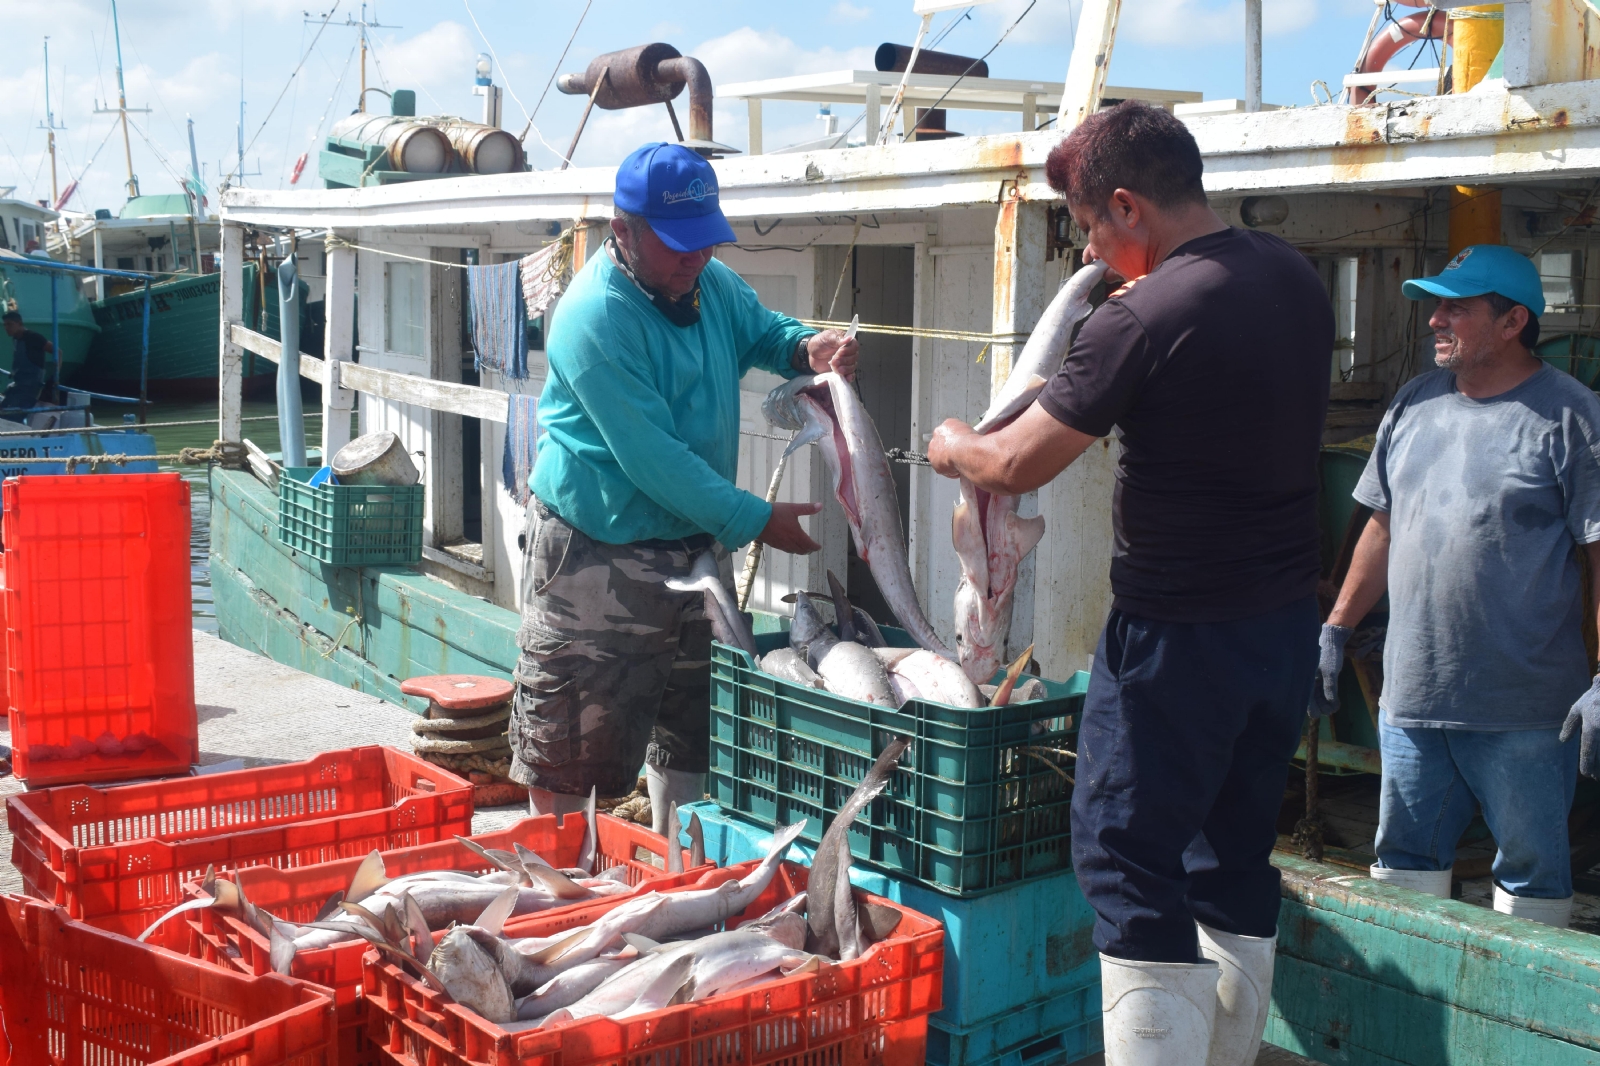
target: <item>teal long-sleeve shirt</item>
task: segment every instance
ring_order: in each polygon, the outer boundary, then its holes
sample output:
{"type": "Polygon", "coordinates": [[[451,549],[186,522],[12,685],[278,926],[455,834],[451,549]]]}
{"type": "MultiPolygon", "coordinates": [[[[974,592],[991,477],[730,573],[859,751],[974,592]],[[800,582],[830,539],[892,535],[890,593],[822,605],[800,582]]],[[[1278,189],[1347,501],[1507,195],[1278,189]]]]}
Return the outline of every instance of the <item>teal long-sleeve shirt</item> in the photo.
{"type": "Polygon", "coordinates": [[[770,519],[771,507],[762,498],[735,486],[739,443],[739,379],[752,367],[794,377],[791,359],[799,341],[815,332],[790,317],[763,308],[754,292],[732,269],[712,258],[701,275],[701,318],[688,328],[672,324],[601,249],[576,276],[555,311],[547,342],[548,376],[538,404],[539,448],[530,486],[537,497],[569,523],[595,540],[615,544],[709,533],[730,550],[754,540],[770,519]]]}

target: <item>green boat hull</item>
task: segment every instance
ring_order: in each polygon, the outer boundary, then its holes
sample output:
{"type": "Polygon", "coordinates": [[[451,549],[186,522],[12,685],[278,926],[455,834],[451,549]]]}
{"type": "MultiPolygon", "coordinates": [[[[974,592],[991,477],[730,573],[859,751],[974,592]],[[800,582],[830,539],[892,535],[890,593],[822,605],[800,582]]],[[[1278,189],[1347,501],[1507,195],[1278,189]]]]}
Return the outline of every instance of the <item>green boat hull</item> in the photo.
{"type": "MultiPolygon", "coordinates": [[[[148,365],[145,378],[150,398],[160,400],[216,399],[218,387],[218,334],[220,319],[220,274],[180,276],[151,285],[148,365]]],[[[91,304],[100,330],[74,383],[96,391],[135,396],[140,390],[143,337],[144,290],[138,288],[91,304]]],[[[273,394],[275,366],[246,353],[245,387],[248,398],[262,398],[273,394]]],[[[258,314],[254,264],[245,264],[245,322],[262,322],[258,314]]],[[[268,299],[263,332],[275,339],[280,338],[277,300],[268,299]]],[[[308,336],[309,317],[302,315],[302,350],[310,350],[317,338],[308,336]]],[[[302,281],[302,307],[307,287],[302,281]]]]}
{"type": "MultiPolygon", "coordinates": [[[[62,379],[71,383],[79,372],[99,331],[90,303],[82,294],[75,275],[54,270],[23,265],[8,260],[0,269],[0,301],[14,301],[27,326],[49,338],[52,334],[51,285],[55,285],[57,325],[61,353],[62,379]]],[[[13,347],[8,338],[0,342],[0,367],[10,373],[13,347]]]]}

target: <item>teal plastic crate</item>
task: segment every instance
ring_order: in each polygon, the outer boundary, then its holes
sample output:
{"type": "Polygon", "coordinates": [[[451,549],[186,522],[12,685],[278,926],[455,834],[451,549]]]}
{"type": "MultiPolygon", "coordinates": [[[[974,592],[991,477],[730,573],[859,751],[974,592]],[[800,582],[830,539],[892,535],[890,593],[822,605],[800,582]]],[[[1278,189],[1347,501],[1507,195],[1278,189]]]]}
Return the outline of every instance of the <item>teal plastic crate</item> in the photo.
{"type": "MultiPolygon", "coordinates": [[[[1014,1054],[1033,1061],[1021,1052],[1033,1046],[1040,1055],[1053,1040],[1072,1061],[1100,1048],[1100,966],[1092,935],[1095,918],[1071,870],[1027,881],[998,892],[960,900],[905,879],[854,865],[852,884],[942,922],[945,927],[945,959],[941,1010],[930,1016],[928,1062],[935,1063],[936,1046],[949,1049],[936,1066],[968,1066],[1014,1054]]],[[[772,833],[709,801],[684,807],[683,820],[687,823],[689,810],[698,814],[704,830],[707,859],[720,866],[761,858],[771,846],[772,833]]],[[[796,843],[786,858],[809,866],[814,848],[796,843]]]]}
{"type": "Polygon", "coordinates": [[[409,565],[421,559],[424,492],[423,485],[396,487],[329,485],[309,486],[309,480],[316,468],[285,467],[278,481],[278,535],[280,542],[321,562],[341,566],[409,565]]]}
{"type": "MultiPolygon", "coordinates": [[[[912,743],[891,783],[851,829],[851,847],[858,863],[961,897],[984,893],[1070,868],[1070,803],[1073,747],[1089,674],[1080,671],[1068,682],[1045,681],[1048,698],[1001,708],[958,709],[915,699],[898,710],[858,702],[765,674],[739,649],[713,644],[710,794],[721,806],[768,828],[810,819],[801,839],[815,843],[893,736],[909,737],[912,743]]],[[[757,635],[757,649],[763,654],[786,643],[786,633],[757,635]]],[[[892,645],[913,646],[905,632],[886,627],[883,634],[892,645]]]]}

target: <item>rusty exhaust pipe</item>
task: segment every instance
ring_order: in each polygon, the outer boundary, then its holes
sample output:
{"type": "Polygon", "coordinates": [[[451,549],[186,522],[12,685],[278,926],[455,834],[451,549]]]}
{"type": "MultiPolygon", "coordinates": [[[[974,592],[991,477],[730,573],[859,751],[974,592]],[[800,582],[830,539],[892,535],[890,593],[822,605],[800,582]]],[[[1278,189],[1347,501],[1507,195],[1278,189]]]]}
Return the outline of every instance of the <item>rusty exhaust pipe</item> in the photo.
{"type": "Polygon", "coordinates": [[[738,150],[714,141],[712,109],[714,94],[709,74],[699,60],[683,55],[668,43],[651,43],[594,57],[583,74],[564,74],[556,82],[560,92],[571,95],[594,95],[594,105],[604,109],[617,110],[660,103],[668,104],[688,86],[690,107],[689,136],[682,144],[708,158],[734,153],[738,150]],[[604,85],[600,84],[602,72],[607,74],[604,85]]]}

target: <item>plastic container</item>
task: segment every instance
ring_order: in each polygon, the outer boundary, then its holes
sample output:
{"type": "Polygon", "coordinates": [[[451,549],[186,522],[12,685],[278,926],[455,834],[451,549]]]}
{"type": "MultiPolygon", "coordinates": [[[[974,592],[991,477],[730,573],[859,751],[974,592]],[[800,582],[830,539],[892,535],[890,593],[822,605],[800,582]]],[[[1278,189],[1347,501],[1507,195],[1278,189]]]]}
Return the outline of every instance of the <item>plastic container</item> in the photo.
{"type": "Polygon", "coordinates": [[[29,475],[5,480],[3,488],[7,689],[17,776],[36,788],[64,782],[104,781],[187,773],[197,754],[190,575],[190,488],[177,473],[107,474],[92,478],[29,475]]]}
{"type": "Polygon", "coordinates": [[[278,540],[286,546],[324,563],[342,566],[372,566],[410,564],[421,559],[424,488],[421,484],[396,487],[357,486],[322,483],[314,487],[309,483],[318,467],[286,467],[278,480],[278,540]]]}
{"type": "MultiPolygon", "coordinates": [[[[313,982],[331,994],[338,1006],[341,1066],[377,1066],[384,1060],[365,1035],[366,1013],[362,996],[362,959],[368,948],[366,941],[354,941],[296,955],[291,976],[313,982]]],[[[346,889],[362,859],[347,859],[294,869],[246,868],[237,876],[250,900],[282,920],[298,923],[312,920],[333,893],[346,889]]],[[[269,941],[245,923],[207,908],[184,915],[189,935],[168,945],[223,968],[256,975],[272,972],[269,941]]],[[[602,814],[597,817],[600,859],[596,871],[625,866],[629,885],[656,887],[695,883],[707,872],[704,867],[677,875],[665,872],[665,839],[640,826],[602,814]]],[[[519,842],[560,868],[575,865],[586,834],[582,816],[526,818],[507,829],[470,838],[483,847],[510,850],[519,842]]],[[[488,872],[487,864],[475,853],[453,840],[384,852],[385,867],[391,878],[426,870],[452,869],[475,873],[488,872]]],[[[198,884],[186,886],[191,899],[200,895],[198,884]]],[[[584,907],[588,901],[567,906],[584,907]]]]}
{"type": "MultiPolygon", "coordinates": [[[[943,965],[943,935],[936,921],[901,907],[904,917],[892,936],[850,963],[826,964],[821,970],[619,1021],[597,1017],[557,1028],[509,1032],[432,991],[371,951],[364,959],[370,1035],[401,1066],[463,1066],[488,1062],[499,1066],[592,1066],[625,1062],[703,1066],[707,1064],[802,1063],[859,1066],[923,1066],[929,1013],[938,1009],[943,965]]],[[[550,935],[591,922],[619,902],[604,901],[547,917],[533,916],[507,924],[508,933],[521,936],[550,935]]],[[[805,887],[807,869],[784,862],[765,892],[729,926],[759,916],[805,887]]],[[[744,875],[753,863],[707,873],[695,885],[666,891],[709,888],[744,875]]]]}
{"type": "Polygon", "coordinates": [[[1064,996],[1032,1002],[997,1020],[964,1029],[949,1028],[936,1018],[930,1018],[926,1061],[929,1066],[1053,1066],[1076,1062],[1103,1049],[1100,991],[1098,984],[1064,996]]]}
{"type": "Polygon", "coordinates": [[[304,762],[103,789],[78,784],[8,797],[8,825],[14,836],[13,859],[30,894],[66,907],[72,917],[133,936],[183,897],[183,883],[201,877],[208,866],[229,870],[250,866],[296,867],[469,834],[473,810],[472,785],[447,771],[396,749],[373,746],[326,752],[304,762]]]}
{"type": "MultiPolygon", "coordinates": [[[[1070,867],[1071,757],[1060,753],[1073,750],[1088,674],[1080,671],[1067,683],[1045,681],[1048,698],[1000,708],[958,709],[914,699],[898,710],[857,702],[817,689],[796,685],[760,671],[743,650],[713,643],[710,796],[722,806],[769,828],[809,819],[802,839],[815,843],[893,735],[913,741],[890,785],[851,829],[851,847],[858,863],[962,897],[990,891],[1070,867]]],[[[787,643],[786,633],[757,635],[756,646],[763,654],[787,643]]],[[[885,638],[901,647],[912,643],[903,631],[885,628],[885,638]]]]}
{"type": "Polygon", "coordinates": [[[0,896],[0,1010],[12,1062],[21,1066],[77,1066],[82,1063],[179,1066],[337,1066],[333,1000],[310,985],[274,975],[255,977],[233,974],[69,920],[63,910],[19,896],[0,896]]]}
{"type": "MultiPolygon", "coordinates": [[[[960,900],[917,883],[853,866],[852,882],[858,887],[940,921],[944,925],[947,960],[940,1009],[930,1020],[930,1062],[937,1048],[940,1031],[951,1037],[953,1052],[940,1066],[959,1066],[996,1057],[1002,1049],[1037,1043],[1075,1026],[1099,1025],[1099,954],[1092,940],[1095,917],[1070,870],[1030,880],[1001,891],[960,900]]],[[[767,854],[773,834],[707,802],[683,807],[683,817],[697,813],[704,831],[707,858],[719,866],[736,865],[767,854]]],[[[813,848],[796,844],[787,858],[810,864],[813,848]]]]}

